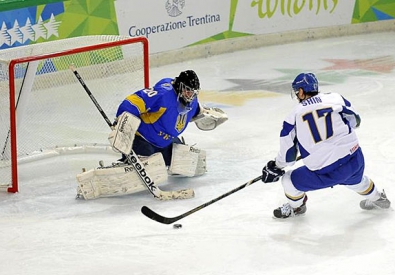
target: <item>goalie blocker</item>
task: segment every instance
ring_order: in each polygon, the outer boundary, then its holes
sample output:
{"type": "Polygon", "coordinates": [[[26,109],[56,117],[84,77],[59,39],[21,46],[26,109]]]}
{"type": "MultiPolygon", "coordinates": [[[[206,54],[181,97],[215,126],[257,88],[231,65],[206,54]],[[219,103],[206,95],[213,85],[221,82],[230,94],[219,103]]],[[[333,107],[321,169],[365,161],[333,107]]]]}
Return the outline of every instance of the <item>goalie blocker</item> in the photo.
{"type": "Polygon", "coordinates": [[[116,120],[116,125],[110,133],[108,139],[114,151],[122,153],[128,155],[131,151],[135,135],[136,132],[141,122],[139,118],[127,112],[123,112],[116,120]]]}

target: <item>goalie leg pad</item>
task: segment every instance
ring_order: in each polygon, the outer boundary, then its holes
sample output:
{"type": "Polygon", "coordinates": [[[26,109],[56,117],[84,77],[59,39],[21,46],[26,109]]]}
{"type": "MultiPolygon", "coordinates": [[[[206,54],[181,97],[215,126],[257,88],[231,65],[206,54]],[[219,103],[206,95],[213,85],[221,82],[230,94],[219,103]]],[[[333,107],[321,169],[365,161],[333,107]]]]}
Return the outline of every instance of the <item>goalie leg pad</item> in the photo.
{"type": "Polygon", "coordinates": [[[206,151],[184,144],[173,144],[173,147],[171,163],[168,171],[170,175],[178,175],[182,176],[191,177],[203,175],[206,171],[206,151]]]}
{"type": "Polygon", "coordinates": [[[137,117],[127,112],[123,112],[118,118],[117,124],[114,129],[109,135],[108,139],[112,147],[116,152],[120,152],[127,155],[130,154],[134,139],[135,134],[140,124],[141,120],[137,117]]]}
{"type": "MultiPolygon", "coordinates": [[[[109,167],[101,167],[87,171],[77,175],[78,187],[78,193],[86,200],[104,197],[120,196],[134,193],[146,190],[146,186],[142,182],[132,165],[123,164],[119,166],[109,167]]],[[[157,186],[167,180],[167,170],[161,153],[157,153],[147,158],[141,158],[142,163],[147,171],[152,177],[157,186]]]]}
{"type": "Polygon", "coordinates": [[[200,149],[200,151],[198,157],[198,161],[197,166],[195,172],[195,176],[200,176],[207,172],[206,167],[206,151],[200,149]]]}

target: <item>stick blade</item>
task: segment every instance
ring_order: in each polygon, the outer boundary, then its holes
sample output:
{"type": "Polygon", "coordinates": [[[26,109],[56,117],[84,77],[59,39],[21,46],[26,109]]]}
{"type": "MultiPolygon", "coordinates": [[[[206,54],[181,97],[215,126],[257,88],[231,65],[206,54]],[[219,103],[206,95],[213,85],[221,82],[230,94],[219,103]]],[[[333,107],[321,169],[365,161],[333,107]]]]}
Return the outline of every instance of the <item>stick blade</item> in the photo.
{"type": "Polygon", "coordinates": [[[142,214],[143,214],[147,217],[153,220],[163,224],[170,224],[178,220],[178,217],[174,218],[168,218],[161,215],[155,212],[149,208],[145,206],[144,205],[141,209],[142,214]]]}

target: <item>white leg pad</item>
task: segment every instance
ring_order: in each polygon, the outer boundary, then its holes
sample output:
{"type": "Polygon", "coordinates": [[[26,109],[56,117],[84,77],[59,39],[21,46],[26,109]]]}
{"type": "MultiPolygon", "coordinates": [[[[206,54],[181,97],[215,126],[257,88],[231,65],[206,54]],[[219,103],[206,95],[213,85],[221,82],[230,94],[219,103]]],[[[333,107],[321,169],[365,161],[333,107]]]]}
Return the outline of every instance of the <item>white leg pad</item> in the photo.
{"type": "Polygon", "coordinates": [[[206,151],[187,145],[183,144],[173,144],[172,158],[170,166],[168,171],[170,175],[176,175],[189,177],[200,176],[206,172],[206,151]]]}
{"type": "MultiPolygon", "coordinates": [[[[132,165],[124,165],[109,167],[101,167],[87,171],[77,175],[78,187],[77,195],[82,195],[86,200],[104,197],[120,196],[134,193],[146,190],[146,186],[142,182],[140,178],[137,174],[132,165]]],[[[167,170],[161,153],[157,153],[147,158],[140,158],[147,171],[152,177],[156,185],[158,185],[167,181],[167,170]]]]}
{"type": "Polygon", "coordinates": [[[198,157],[198,161],[197,166],[195,172],[195,176],[200,176],[207,172],[206,167],[206,151],[204,150],[200,150],[198,157]]]}

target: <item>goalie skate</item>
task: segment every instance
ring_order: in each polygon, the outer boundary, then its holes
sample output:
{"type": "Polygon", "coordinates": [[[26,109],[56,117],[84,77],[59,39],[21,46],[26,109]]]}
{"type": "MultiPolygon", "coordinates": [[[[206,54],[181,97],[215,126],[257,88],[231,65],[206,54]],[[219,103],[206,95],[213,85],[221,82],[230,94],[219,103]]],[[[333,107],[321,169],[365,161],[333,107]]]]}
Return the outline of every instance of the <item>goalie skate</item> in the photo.
{"type": "Polygon", "coordinates": [[[80,187],[78,186],[77,185],[77,190],[76,199],[84,199],[83,194],[80,187]]]}

